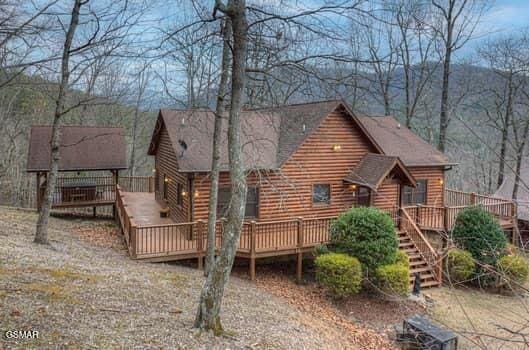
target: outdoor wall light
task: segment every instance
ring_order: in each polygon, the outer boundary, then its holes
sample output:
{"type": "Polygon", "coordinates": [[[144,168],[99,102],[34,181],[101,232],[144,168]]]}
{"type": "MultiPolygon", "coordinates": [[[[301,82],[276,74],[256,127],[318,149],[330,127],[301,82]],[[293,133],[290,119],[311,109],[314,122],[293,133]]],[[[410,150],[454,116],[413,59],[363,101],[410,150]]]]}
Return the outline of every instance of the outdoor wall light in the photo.
{"type": "Polygon", "coordinates": [[[353,191],[356,190],[357,186],[354,184],[353,184],[349,186],[349,189],[353,191]]]}
{"type": "Polygon", "coordinates": [[[181,195],[185,197],[186,195],[187,197],[187,192],[185,191],[183,191],[182,190],[181,195]]]}
{"type": "Polygon", "coordinates": [[[341,150],[341,145],[333,145],[332,149],[334,150],[332,151],[337,151],[341,150]]]}
{"type": "Polygon", "coordinates": [[[439,178],[439,184],[442,185],[444,184],[444,182],[443,178],[439,178]]]}
{"type": "Polygon", "coordinates": [[[169,182],[169,178],[165,177],[167,178],[164,178],[164,182],[169,182]]]}
{"type": "Polygon", "coordinates": [[[198,191],[194,191],[194,196],[195,198],[199,197],[199,192],[198,191]]]}
{"type": "Polygon", "coordinates": [[[155,167],[154,169],[153,167],[152,172],[155,173],[156,171],[155,167]]]}

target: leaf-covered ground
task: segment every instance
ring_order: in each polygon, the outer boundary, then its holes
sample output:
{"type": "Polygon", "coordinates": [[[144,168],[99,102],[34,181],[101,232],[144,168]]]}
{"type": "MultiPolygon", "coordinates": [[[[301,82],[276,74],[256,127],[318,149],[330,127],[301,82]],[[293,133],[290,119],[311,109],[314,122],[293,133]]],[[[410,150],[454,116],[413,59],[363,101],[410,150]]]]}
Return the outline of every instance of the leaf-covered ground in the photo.
{"type": "Polygon", "coordinates": [[[52,219],[50,233],[51,247],[32,244],[36,213],[27,211],[0,208],[0,330],[2,334],[0,348],[108,348],[232,349],[347,349],[362,348],[381,349],[390,347],[387,338],[339,315],[318,315],[319,309],[304,310],[256,285],[236,276],[231,278],[224,300],[222,317],[227,333],[223,338],[197,333],[192,327],[197,299],[203,280],[201,271],[175,264],[151,264],[132,261],[127,257],[116,229],[111,222],[76,219],[52,219]],[[3,336],[6,330],[35,330],[39,332],[39,339],[23,340],[8,340],[3,336]]]}

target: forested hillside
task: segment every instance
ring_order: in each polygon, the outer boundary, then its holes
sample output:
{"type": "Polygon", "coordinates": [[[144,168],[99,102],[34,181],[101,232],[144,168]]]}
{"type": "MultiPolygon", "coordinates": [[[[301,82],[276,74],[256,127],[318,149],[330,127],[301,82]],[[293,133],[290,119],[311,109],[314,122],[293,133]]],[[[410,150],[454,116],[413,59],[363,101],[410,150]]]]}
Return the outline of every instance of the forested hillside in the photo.
{"type": "MultiPolygon", "coordinates": [[[[28,206],[32,208],[35,204],[35,178],[26,173],[26,162],[30,129],[31,125],[50,125],[55,103],[53,96],[56,92],[58,86],[37,76],[23,75],[17,76],[15,80],[0,89],[0,122],[2,129],[0,136],[0,192],[0,205],[28,206]]],[[[69,104],[82,104],[63,117],[63,125],[83,125],[116,126],[124,127],[126,131],[126,140],[128,144],[128,163],[131,164],[131,144],[136,143],[134,170],[137,175],[151,174],[152,160],[146,154],[154,124],[157,116],[155,110],[138,110],[137,115],[135,105],[125,100],[131,96],[124,95],[123,99],[109,98],[102,96],[91,95],[89,100],[79,91],[71,91],[69,104]],[[137,118],[136,135],[134,135],[135,120],[137,118]]]]}
{"type": "MultiPolygon", "coordinates": [[[[480,2],[448,2],[442,6],[464,14],[456,20],[444,17],[441,5],[425,2],[388,1],[383,3],[357,2],[339,5],[323,1],[320,7],[299,13],[300,21],[282,17],[282,13],[296,13],[302,10],[295,4],[251,6],[245,89],[243,103],[246,108],[339,98],[345,99],[356,111],[377,115],[391,114],[432,144],[441,148],[459,165],[449,172],[449,186],[484,193],[494,192],[505,174],[515,171],[517,160],[526,153],[525,141],[529,124],[528,101],[529,41],[526,29],[488,33],[487,11],[491,8],[480,2]],[[453,32],[449,44],[448,27],[453,32]]],[[[135,143],[133,171],[147,175],[151,168],[145,152],[158,108],[215,108],[221,69],[221,31],[217,22],[202,19],[211,15],[208,1],[177,2],[167,6],[168,15],[161,15],[159,2],[132,1],[127,7],[103,2],[89,5],[89,12],[102,14],[86,18],[88,22],[81,25],[71,53],[71,69],[63,124],[114,125],[126,127],[130,151],[135,143]]],[[[16,2],[6,2],[3,20],[12,28],[0,44],[4,49],[0,79],[0,115],[3,131],[0,137],[0,180],[2,184],[0,203],[22,205],[26,190],[32,189],[32,181],[24,173],[29,126],[33,124],[51,124],[56,103],[60,73],[59,49],[63,45],[55,33],[64,29],[53,19],[55,9],[66,14],[69,2],[16,6],[16,2]]]]}

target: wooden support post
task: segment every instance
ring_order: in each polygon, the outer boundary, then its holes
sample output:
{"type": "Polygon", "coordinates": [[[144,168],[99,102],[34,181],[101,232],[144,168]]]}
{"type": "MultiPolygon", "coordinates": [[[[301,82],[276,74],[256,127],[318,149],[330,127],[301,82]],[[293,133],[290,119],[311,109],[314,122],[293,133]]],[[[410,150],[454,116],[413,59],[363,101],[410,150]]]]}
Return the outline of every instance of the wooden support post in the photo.
{"type": "Polygon", "coordinates": [[[137,227],[130,219],[130,250],[129,252],[132,258],[136,258],[137,256],[137,243],[136,245],[137,239],[137,227]]]}
{"type": "Polygon", "coordinates": [[[197,239],[197,243],[198,261],[198,269],[202,270],[203,268],[203,241],[204,221],[202,220],[198,220],[197,223],[197,236],[196,234],[197,239]]]}
{"type": "Polygon", "coordinates": [[[449,207],[445,206],[443,212],[443,226],[444,230],[448,233],[450,231],[449,224],[449,207]]]}
{"type": "Polygon", "coordinates": [[[249,273],[250,279],[251,281],[255,281],[256,273],[256,244],[255,240],[256,228],[256,221],[252,220],[250,226],[250,252],[249,273]]]}
{"type": "Polygon", "coordinates": [[[41,174],[42,173],[38,172],[36,174],[36,197],[37,201],[36,206],[37,206],[37,210],[40,211],[41,207],[41,203],[42,199],[41,197],[40,182],[41,174]]]}
{"type": "Polygon", "coordinates": [[[397,210],[397,225],[399,232],[402,228],[402,222],[401,218],[403,214],[402,211],[402,207],[398,207],[397,210]]]}
{"type": "Polygon", "coordinates": [[[94,206],[93,209],[93,216],[95,219],[97,215],[96,208],[98,207],[94,206]]]}
{"type": "Polygon", "coordinates": [[[470,201],[471,205],[475,205],[476,203],[476,194],[477,193],[474,192],[470,193],[470,201]]]}
{"type": "Polygon", "coordinates": [[[303,254],[302,250],[304,242],[303,222],[303,218],[299,217],[297,223],[297,243],[298,249],[297,256],[296,277],[296,281],[298,284],[302,282],[302,270],[303,254]]]}

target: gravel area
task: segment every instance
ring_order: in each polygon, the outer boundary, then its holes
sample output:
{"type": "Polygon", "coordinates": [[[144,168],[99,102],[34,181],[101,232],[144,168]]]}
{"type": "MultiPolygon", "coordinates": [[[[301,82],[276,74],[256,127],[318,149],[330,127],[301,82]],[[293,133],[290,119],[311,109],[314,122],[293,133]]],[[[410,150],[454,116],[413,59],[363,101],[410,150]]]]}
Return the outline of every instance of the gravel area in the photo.
{"type": "Polygon", "coordinates": [[[340,329],[321,331],[318,315],[304,312],[248,281],[235,277],[231,278],[224,300],[222,318],[227,335],[223,337],[215,337],[210,334],[199,333],[192,327],[198,296],[203,280],[201,271],[173,264],[151,264],[132,261],[128,258],[112,223],[108,221],[85,219],[51,219],[49,236],[52,244],[48,247],[32,243],[36,213],[22,210],[0,208],[0,303],[0,330],[2,334],[0,348],[51,348],[204,349],[346,349],[363,348],[340,329]],[[39,339],[9,340],[3,336],[6,330],[38,330],[39,339]]]}

